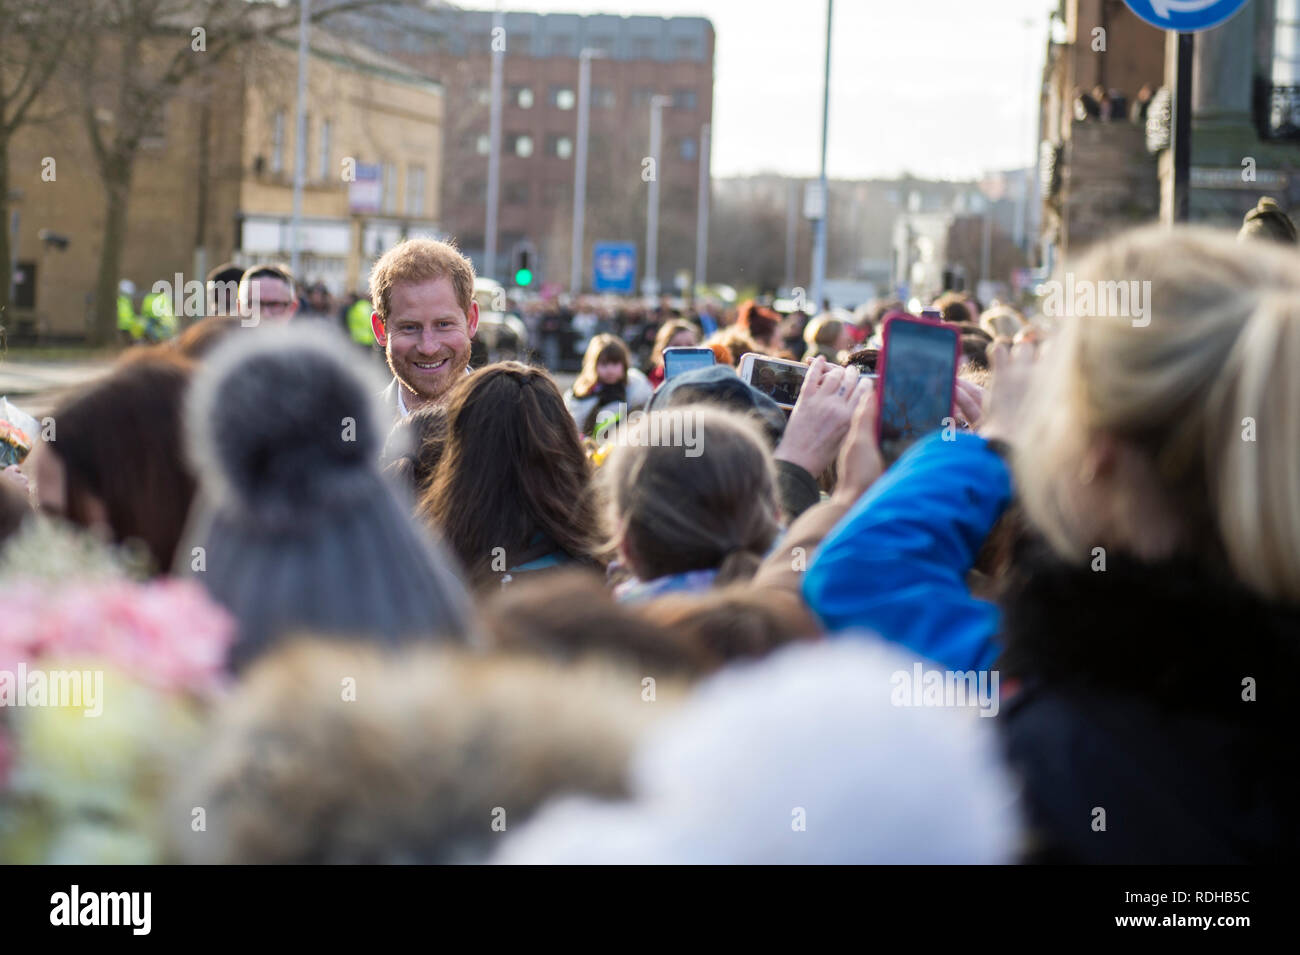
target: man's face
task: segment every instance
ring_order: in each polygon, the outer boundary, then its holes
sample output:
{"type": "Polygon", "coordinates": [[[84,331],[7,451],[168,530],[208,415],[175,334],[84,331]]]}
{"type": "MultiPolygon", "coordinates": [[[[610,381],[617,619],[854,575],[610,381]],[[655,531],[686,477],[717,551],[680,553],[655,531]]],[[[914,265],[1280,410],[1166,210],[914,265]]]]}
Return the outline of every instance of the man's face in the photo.
{"type": "Polygon", "coordinates": [[[405,400],[408,408],[438,402],[465,371],[470,357],[470,342],[477,328],[479,315],[477,302],[471,301],[468,315],[459,304],[450,278],[442,277],[421,282],[395,284],[389,294],[389,312],[386,326],[380,322],[377,312],[371,319],[377,341],[384,346],[390,369],[405,389],[405,400]]]}
{"type": "Polygon", "coordinates": [[[246,290],[240,301],[241,318],[251,325],[259,324],[264,321],[271,323],[287,323],[296,312],[298,303],[289,284],[280,279],[268,276],[263,276],[250,280],[246,290]]]}

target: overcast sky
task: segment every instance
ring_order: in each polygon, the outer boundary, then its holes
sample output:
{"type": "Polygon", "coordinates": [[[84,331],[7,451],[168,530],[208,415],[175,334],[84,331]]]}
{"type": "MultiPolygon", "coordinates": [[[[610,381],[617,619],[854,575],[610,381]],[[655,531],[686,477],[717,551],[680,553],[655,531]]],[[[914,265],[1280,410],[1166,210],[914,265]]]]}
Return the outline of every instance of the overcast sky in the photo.
{"type": "MultiPolygon", "coordinates": [[[[837,0],[834,13],[828,172],[832,178],[890,177],[905,171],[932,178],[974,178],[984,172],[1030,165],[1034,156],[1036,84],[1041,72],[1051,0],[837,0]]],[[[712,174],[728,176],[770,171],[799,176],[817,175],[819,164],[826,0],[507,0],[499,8],[520,11],[707,17],[716,31],[712,174]]],[[[469,8],[493,9],[494,2],[465,2],[469,8]]]]}

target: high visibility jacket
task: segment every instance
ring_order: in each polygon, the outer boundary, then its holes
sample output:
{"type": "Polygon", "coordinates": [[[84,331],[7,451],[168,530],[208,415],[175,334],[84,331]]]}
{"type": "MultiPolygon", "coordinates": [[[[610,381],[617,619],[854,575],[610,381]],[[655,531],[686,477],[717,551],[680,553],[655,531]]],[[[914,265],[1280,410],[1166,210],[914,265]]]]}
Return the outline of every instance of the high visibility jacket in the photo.
{"type": "Polygon", "coordinates": [[[360,345],[370,346],[376,342],[371,322],[371,316],[373,312],[372,304],[367,300],[361,299],[348,309],[347,316],[348,331],[352,339],[360,345]]]}
{"type": "Polygon", "coordinates": [[[141,337],[143,333],[143,323],[140,318],[135,312],[131,298],[121,293],[117,299],[118,326],[119,330],[127,332],[133,340],[141,337]]]}
{"type": "Polygon", "coordinates": [[[142,308],[145,330],[149,337],[156,341],[172,337],[176,331],[176,320],[174,315],[170,296],[162,293],[150,293],[142,299],[142,308]]]}

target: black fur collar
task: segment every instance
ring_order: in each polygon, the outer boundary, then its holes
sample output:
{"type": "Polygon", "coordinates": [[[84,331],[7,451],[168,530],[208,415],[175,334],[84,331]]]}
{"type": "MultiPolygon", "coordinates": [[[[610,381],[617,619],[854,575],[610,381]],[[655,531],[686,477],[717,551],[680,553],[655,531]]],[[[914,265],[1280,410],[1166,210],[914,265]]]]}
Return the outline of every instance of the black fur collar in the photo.
{"type": "Polygon", "coordinates": [[[1019,548],[1003,599],[1003,654],[999,664],[1005,679],[1020,679],[1027,688],[1034,685],[1139,697],[1174,710],[1188,710],[1250,721],[1264,712],[1282,712],[1287,724],[1294,723],[1300,696],[1300,607],[1272,605],[1197,562],[1180,560],[1150,565],[1120,554],[1109,553],[1105,571],[1065,566],[1039,543],[1019,548]],[[1256,703],[1243,707],[1244,679],[1254,678],[1256,703]]]}

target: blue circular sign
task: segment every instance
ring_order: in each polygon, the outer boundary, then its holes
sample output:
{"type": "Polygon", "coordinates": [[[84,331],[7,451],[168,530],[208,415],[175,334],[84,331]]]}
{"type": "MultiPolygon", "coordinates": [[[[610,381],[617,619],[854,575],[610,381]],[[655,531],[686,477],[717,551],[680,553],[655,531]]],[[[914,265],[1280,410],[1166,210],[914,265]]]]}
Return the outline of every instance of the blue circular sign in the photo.
{"type": "Polygon", "coordinates": [[[1183,32],[1197,32],[1217,26],[1232,17],[1246,4],[1248,0],[1125,0],[1126,4],[1139,18],[1161,29],[1183,32]]]}

